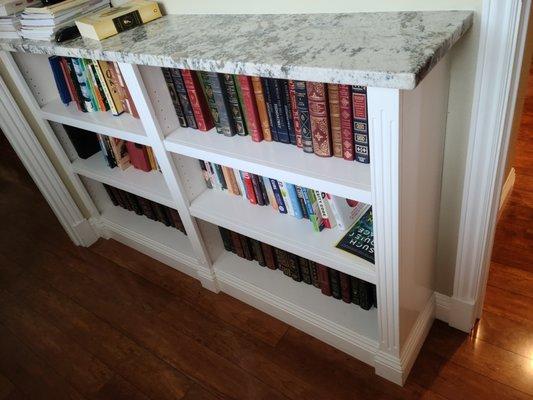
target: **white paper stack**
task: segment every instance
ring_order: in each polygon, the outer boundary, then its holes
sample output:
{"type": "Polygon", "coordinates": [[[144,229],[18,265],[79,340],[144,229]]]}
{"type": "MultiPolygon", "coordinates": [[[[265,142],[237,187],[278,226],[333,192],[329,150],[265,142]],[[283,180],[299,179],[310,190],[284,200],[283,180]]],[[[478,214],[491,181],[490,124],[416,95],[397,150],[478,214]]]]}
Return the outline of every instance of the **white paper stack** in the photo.
{"type": "Polygon", "coordinates": [[[21,26],[20,21],[21,12],[27,7],[41,4],[40,0],[0,0],[0,39],[11,39],[20,38],[20,30],[21,26]]]}

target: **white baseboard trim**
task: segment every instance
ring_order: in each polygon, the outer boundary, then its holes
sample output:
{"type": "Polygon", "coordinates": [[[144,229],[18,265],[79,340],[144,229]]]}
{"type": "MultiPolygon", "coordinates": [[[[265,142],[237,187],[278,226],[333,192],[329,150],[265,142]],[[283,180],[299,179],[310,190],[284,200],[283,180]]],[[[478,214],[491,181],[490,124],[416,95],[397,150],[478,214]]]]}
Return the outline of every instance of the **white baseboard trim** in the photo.
{"type": "Polygon", "coordinates": [[[450,314],[451,303],[451,299],[449,296],[436,292],[435,295],[435,301],[436,305],[435,310],[435,318],[441,321],[448,323],[450,314]]]}
{"type": "Polygon", "coordinates": [[[93,244],[98,240],[100,236],[98,231],[92,223],[88,219],[84,219],[74,224],[73,223],[72,228],[76,233],[76,234],[79,239],[79,243],[81,246],[88,247],[93,244]]]}
{"type": "Polygon", "coordinates": [[[456,298],[452,297],[450,300],[449,325],[464,332],[469,333],[473,327],[477,319],[477,307],[475,302],[470,302],[466,301],[456,298]]]}
{"type": "Polygon", "coordinates": [[[198,266],[197,271],[197,276],[201,283],[203,287],[215,293],[219,293],[220,291],[217,278],[213,271],[210,269],[202,266],[198,266]]]}
{"type": "Polygon", "coordinates": [[[499,210],[500,212],[507,201],[511,193],[515,183],[516,177],[516,172],[514,166],[510,171],[508,175],[502,188],[502,189],[499,206],[499,210]]]}

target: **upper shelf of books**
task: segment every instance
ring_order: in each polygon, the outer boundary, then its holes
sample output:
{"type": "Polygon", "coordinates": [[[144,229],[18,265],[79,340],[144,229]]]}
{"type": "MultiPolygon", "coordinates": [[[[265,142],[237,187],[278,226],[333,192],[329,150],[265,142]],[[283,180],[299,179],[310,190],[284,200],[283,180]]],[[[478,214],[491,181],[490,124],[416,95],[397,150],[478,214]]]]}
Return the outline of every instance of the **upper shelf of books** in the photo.
{"type": "Polygon", "coordinates": [[[77,39],[63,43],[9,39],[0,40],[0,50],[78,57],[138,64],[288,79],[403,89],[413,89],[473,24],[473,11],[432,11],[428,12],[399,12],[332,14],[224,15],[170,15],[99,42],[88,39],[77,39]]]}

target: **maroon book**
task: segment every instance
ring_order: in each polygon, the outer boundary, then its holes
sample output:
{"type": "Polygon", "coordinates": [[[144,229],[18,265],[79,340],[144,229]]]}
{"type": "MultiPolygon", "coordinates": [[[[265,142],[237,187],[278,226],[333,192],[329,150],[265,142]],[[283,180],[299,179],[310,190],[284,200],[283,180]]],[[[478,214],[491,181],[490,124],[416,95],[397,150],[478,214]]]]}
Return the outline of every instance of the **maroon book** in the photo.
{"type": "Polygon", "coordinates": [[[347,303],[351,303],[351,289],[350,276],[344,273],[340,272],[339,271],[340,279],[340,283],[342,300],[347,303]]]}
{"type": "Polygon", "coordinates": [[[180,216],[177,210],[173,209],[174,208],[167,207],[167,210],[170,217],[172,223],[175,227],[177,229],[183,233],[186,234],[186,232],[180,216]]]}
{"type": "Polygon", "coordinates": [[[317,155],[323,157],[332,157],[332,140],[329,121],[328,110],[328,101],[327,97],[326,84],[314,82],[307,82],[307,90],[310,119],[312,139],[314,152],[317,155]]]}
{"type": "Polygon", "coordinates": [[[241,241],[240,236],[238,233],[231,231],[230,232],[233,245],[233,246],[237,255],[242,258],[245,258],[244,249],[243,249],[241,241]]]}
{"type": "Polygon", "coordinates": [[[244,182],[247,197],[251,204],[256,204],[258,203],[257,198],[255,193],[251,174],[247,172],[242,172],[242,178],[244,182]]]}
{"type": "Polygon", "coordinates": [[[142,170],[148,172],[152,170],[149,159],[147,151],[145,146],[137,143],[127,141],[126,144],[127,150],[130,157],[130,161],[134,168],[142,170]]]}
{"type": "Polygon", "coordinates": [[[195,119],[199,130],[203,131],[207,131],[213,128],[214,126],[213,118],[205,97],[203,93],[202,88],[197,75],[190,70],[182,69],[181,73],[195,119]]]}
{"type": "Polygon", "coordinates": [[[253,141],[258,142],[263,141],[263,133],[256,100],[251,77],[243,75],[239,75],[238,78],[240,86],[247,118],[247,126],[253,141]]]}
{"type": "Polygon", "coordinates": [[[354,135],[352,131],[352,114],[351,89],[349,85],[339,85],[339,94],[340,116],[340,121],[342,146],[343,159],[354,161],[354,135]]]}
{"type": "Polygon", "coordinates": [[[265,243],[261,243],[261,247],[265,261],[266,266],[270,269],[274,269],[273,270],[277,269],[276,261],[274,252],[273,247],[265,243]]]}
{"type": "Polygon", "coordinates": [[[83,111],[80,105],[78,94],[76,90],[69,71],[67,60],[63,57],[62,56],[59,60],[59,64],[60,66],[72,100],[75,102],[77,107],[79,111],[83,111]]]}
{"type": "Polygon", "coordinates": [[[329,279],[329,268],[321,264],[317,263],[316,264],[318,275],[318,279],[321,290],[324,295],[330,296],[332,295],[330,282],[329,279]]]}
{"type": "Polygon", "coordinates": [[[295,84],[293,80],[288,81],[289,88],[290,106],[291,106],[296,142],[297,147],[302,148],[302,136],[301,125],[299,117],[297,104],[295,88],[295,84]]]}

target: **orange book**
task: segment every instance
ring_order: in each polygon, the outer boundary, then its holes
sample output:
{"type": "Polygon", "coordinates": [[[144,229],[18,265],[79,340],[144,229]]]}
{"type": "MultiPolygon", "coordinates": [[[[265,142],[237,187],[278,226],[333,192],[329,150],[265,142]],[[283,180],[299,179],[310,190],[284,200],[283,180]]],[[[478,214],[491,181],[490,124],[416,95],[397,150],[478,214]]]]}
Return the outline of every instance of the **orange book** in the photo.
{"type": "Polygon", "coordinates": [[[328,93],[329,105],[330,117],[331,131],[333,152],[333,156],[343,158],[342,146],[341,123],[340,109],[339,94],[339,84],[328,84],[328,93]]]}
{"type": "Polygon", "coordinates": [[[255,76],[251,78],[258,111],[263,134],[263,139],[267,141],[272,141],[272,136],[268,116],[265,100],[262,87],[261,78],[255,76]]]}

